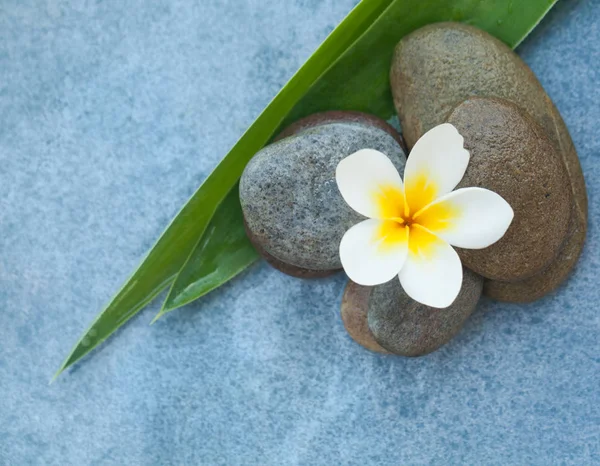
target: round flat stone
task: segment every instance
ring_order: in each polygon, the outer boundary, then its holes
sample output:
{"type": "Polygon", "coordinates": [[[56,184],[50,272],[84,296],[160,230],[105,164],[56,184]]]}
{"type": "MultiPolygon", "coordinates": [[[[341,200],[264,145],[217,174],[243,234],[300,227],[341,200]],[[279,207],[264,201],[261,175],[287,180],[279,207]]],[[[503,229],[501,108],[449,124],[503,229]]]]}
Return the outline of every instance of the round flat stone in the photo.
{"type": "Polygon", "coordinates": [[[335,171],[338,163],[347,156],[363,148],[375,149],[387,155],[402,174],[404,168],[405,156],[397,138],[392,135],[386,123],[369,115],[359,119],[354,111],[347,121],[338,113],[335,120],[330,117],[322,123],[298,125],[291,135],[264,148],[249,162],[240,180],[240,199],[249,236],[258,249],[280,269],[289,273],[282,265],[291,266],[293,275],[300,269],[321,273],[342,268],[339,256],[339,244],[343,235],[350,227],[364,219],[347,205],[339,192],[335,179],[335,171]]]}
{"type": "Polygon", "coordinates": [[[431,308],[415,301],[406,294],[402,288],[399,281],[395,279],[385,284],[373,288],[370,297],[368,307],[368,326],[375,340],[385,349],[395,354],[406,356],[420,356],[433,352],[451,340],[460,330],[467,319],[475,309],[482,292],[484,278],[463,267],[463,282],[461,290],[457,298],[452,305],[444,309],[431,308]]]}

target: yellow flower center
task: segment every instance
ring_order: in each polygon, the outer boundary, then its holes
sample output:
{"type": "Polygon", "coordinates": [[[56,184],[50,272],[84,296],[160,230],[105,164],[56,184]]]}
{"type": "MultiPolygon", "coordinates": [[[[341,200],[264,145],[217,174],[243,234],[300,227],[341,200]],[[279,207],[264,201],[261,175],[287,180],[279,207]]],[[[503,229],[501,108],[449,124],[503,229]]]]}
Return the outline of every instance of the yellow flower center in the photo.
{"type": "Polygon", "coordinates": [[[437,197],[438,190],[436,185],[429,180],[423,174],[414,178],[405,188],[404,192],[393,186],[382,186],[375,195],[377,205],[379,209],[379,218],[384,219],[376,236],[381,248],[387,249],[396,247],[408,240],[408,248],[410,253],[423,258],[430,257],[441,240],[430,231],[438,231],[449,227],[451,220],[456,217],[457,213],[447,201],[429,206],[437,197]]]}

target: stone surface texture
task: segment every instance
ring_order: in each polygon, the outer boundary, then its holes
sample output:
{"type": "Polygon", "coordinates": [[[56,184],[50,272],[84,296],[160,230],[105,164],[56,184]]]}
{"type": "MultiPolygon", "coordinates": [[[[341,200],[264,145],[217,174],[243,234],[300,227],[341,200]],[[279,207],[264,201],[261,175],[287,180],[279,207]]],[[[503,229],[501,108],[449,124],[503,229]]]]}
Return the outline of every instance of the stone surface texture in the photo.
{"type": "Polygon", "coordinates": [[[461,290],[457,298],[448,308],[442,309],[428,307],[415,301],[406,294],[400,285],[400,281],[395,279],[385,284],[373,288],[368,301],[368,326],[372,333],[374,338],[382,347],[395,354],[406,356],[423,356],[436,350],[451,340],[460,330],[469,316],[473,313],[480,298],[483,286],[483,278],[468,269],[463,269],[463,282],[461,290]]]}
{"type": "Polygon", "coordinates": [[[556,260],[541,274],[521,283],[491,283],[485,290],[495,299],[510,301],[531,301],[543,296],[558,287],[568,276],[577,262],[585,241],[587,225],[587,200],[585,184],[578,156],[564,121],[550,98],[532,71],[516,54],[500,41],[475,28],[455,23],[439,23],[424,27],[403,39],[396,49],[391,72],[391,81],[395,100],[407,145],[410,149],[419,137],[427,130],[445,121],[452,108],[470,96],[497,97],[509,100],[522,107],[544,128],[562,158],[568,173],[573,194],[570,233],[568,240],[556,260]]]}
{"type": "Polygon", "coordinates": [[[124,1],[55,1],[5,0],[0,3],[0,441],[0,465],[118,466],[177,465],[243,466],[419,465],[592,465],[600,457],[598,363],[600,244],[600,75],[600,1],[563,0],[517,51],[537,74],[570,128],[589,185],[590,225],[587,246],[572,276],[556,293],[529,305],[496,303],[484,297],[458,336],[438,351],[418,359],[384,356],[367,351],[348,337],[338,311],[347,279],[343,274],[309,282],[285,276],[262,262],[205,298],[149,325],[162,303],[157,300],[89,357],[51,385],[47,383],[77,338],[131,272],[190,195],[286,81],[357,1],[353,0],[124,1]]]}
{"type": "Polygon", "coordinates": [[[525,112],[509,101],[502,99],[470,98],[456,107],[447,118],[459,131],[465,140],[465,147],[470,153],[470,160],[464,177],[457,187],[481,187],[492,190],[502,196],[513,208],[514,218],[507,232],[499,241],[484,249],[460,249],[459,254],[465,265],[486,278],[505,281],[516,281],[533,276],[545,269],[556,257],[564,243],[569,225],[572,204],[570,184],[562,161],[543,129],[525,112]]]}

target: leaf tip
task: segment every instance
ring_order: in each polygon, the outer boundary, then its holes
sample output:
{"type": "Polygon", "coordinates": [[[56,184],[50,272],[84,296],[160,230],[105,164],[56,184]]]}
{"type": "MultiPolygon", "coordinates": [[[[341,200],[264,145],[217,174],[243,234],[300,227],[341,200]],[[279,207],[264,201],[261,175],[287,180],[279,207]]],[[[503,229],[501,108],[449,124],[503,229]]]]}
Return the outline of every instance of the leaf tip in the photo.
{"type": "Polygon", "coordinates": [[[65,369],[66,368],[64,364],[58,369],[58,370],[52,377],[49,382],[48,385],[52,385],[62,373],[65,369]]]}
{"type": "Polygon", "coordinates": [[[153,319],[150,323],[150,325],[154,325],[165,313],[162,308],[153,319]]]}

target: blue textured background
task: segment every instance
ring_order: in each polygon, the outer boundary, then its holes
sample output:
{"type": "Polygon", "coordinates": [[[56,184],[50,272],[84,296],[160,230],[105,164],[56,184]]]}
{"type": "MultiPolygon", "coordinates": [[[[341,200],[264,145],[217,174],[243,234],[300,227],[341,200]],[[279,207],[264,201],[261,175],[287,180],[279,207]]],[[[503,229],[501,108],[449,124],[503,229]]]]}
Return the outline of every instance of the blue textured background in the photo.
{"type": "Polygon", "coordinates": [[[49,387],[47,382],[82,331],[127,276],[179,208],[282,85],[351,8],[356,0],[272,0],[44,1],[2,0],[0,4],[0,465],[103,465],[206,464],[210,465],[589,464],[600,463],[599,255],[600,177],[600,0],[563,0],[519,50],[562,111],[579,151],[590,195],[589,241],[575,274],[558,292],[532,305],[498,305],[485,300],[459,336],[439,352],[417,360],[373,355],[350,341],[337,314],[344,283],[343,275],[313,283],[285,277],[261,263],[207,298],[149,326],[159,304],[143,312],[97,352],[49,387]]]}

